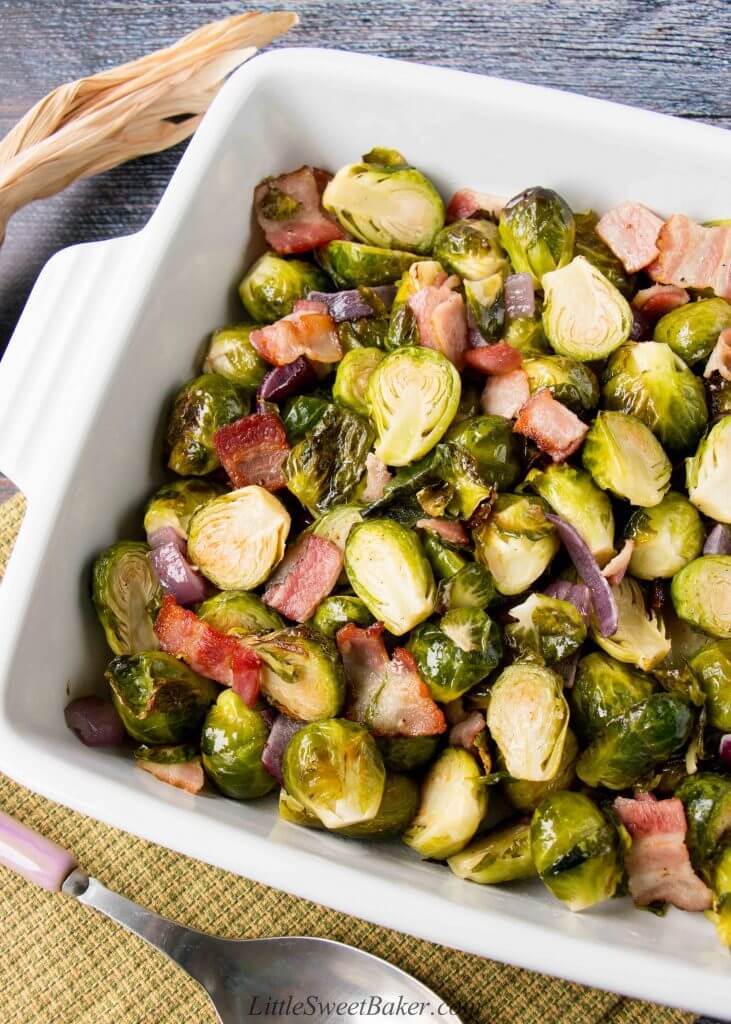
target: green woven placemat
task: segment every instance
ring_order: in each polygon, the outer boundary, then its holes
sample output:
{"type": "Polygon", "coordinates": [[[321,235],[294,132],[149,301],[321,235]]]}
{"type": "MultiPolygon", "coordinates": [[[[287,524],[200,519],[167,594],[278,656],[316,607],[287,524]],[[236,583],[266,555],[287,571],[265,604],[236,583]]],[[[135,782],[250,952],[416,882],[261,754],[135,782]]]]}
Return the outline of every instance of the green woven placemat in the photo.
{"type": "MultiPolygon", "coordinates": [[[[41,798],[0,775],[0,807],[73,851],[85,870],[119,892],[161,913],[197,928],[226,936],[251,937],[290,934],[317,935],[344,941],[388,959],[433,987],[461,1016],[465,1024],[636,1024],[690,1024],[691,1015],[589,989],[438,946],[344,915],[206,865],[101,824],[41,798]]],[[[215,1017],[199,987],[158,953],[111,922],[67,898],[42,892],[0,867],[0,1024],[214,1024],[215,1017]]],[[[17,494],[0,506],[0,579],[25,509],[22,497],[17,494]]]]}

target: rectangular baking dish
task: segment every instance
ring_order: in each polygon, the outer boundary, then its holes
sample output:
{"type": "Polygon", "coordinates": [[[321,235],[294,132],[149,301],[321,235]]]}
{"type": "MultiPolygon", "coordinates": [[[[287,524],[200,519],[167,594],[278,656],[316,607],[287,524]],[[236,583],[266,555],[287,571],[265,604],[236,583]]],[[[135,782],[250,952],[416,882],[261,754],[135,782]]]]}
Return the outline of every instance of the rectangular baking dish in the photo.
{"type": "Polygon", "coordinates": [[[461,882],[440,865],[423,863],[400,844],[357,844],[279,822],[274,799],[242,804],[205,794],[194,798],[159,784],[119,754],[85,749],[65,727],[62,713],[69,696],[100,688],[107,652],[88,600],[88,569],[95,552],[119,537],[138,535],[142,502],[161,478],[160,434],[167,400],[177,386],[196,372],[207,333],[240,315],[234,286],[262,243],[251,217],[251,189],[264,175],[308,163],[334,169],[377,144],[397,147],[433,178],[445,197],[462,185],[509,196],[534,183],[555,187],[577,210],[632,198],[668,213],[678,209],[700,219],[728,214],[731,135],[721,130],[569,94],[463,73],[338,52],[286,49],[255,58],[232,77],[205,118],[148,225],[136,236],[64,250],[50,261],[38,281],[0,368],[0,468],[26,492],[29,509],[0,593],[0,769],[35,791],[87,814],[194,857],[366,919],[469,951],[610,990],[720,1016],[728,1015],[731,960],[702,916],[671,911],[664,920],[634,911],[627,900],[615,900],[585,914],[571,914],[535,883],[494,889],[461,882]]]}

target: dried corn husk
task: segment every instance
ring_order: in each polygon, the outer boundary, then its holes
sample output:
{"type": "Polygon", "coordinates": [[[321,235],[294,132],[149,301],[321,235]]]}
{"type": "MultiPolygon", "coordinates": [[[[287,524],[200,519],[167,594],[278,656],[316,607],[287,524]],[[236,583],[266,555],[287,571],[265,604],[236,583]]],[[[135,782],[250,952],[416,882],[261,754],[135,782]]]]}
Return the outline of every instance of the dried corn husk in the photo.
{"type": "Polygon", "coordinates": [[[78,178],[93,175],[138,156],[166,149],[191,135],[228,74],[255,53],[257,48],[270,42],[297,23],[297,15],[287,12],[255,13],[248,12],[205,25],[172,45],[135,61],[59,87],[38,102],[0,142],[0,244],[10,216],[27,202],[57,193],[78,178]],[[188,115],[178,123],[168,119],[188,115]]]}

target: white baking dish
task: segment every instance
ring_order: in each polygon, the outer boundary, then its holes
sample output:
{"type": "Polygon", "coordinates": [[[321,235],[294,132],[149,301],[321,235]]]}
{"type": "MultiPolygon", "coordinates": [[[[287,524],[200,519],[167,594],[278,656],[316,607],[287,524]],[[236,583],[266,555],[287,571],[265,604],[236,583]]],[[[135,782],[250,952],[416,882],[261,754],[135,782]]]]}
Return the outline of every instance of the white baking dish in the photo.
{"type": "Polygon", "coordinates": [[[464,883],[439,865],[423,863],[399,844],[357,844],[278,822],[273,800],[244,805],[211,796],[190,797],[156,782],[120,755],[85,749],[64,726],[62,710],[71,695],[99,686],[107,653],[87,597],[89,561],[100,548],[139,529],[141,504],[161,477],[158,439],[166,398],[197,368],[206,333],[237,316],[234,285],[261,243],[251,219],[251,188],[266,174],[308,163],[335,168],[377,144],[396,146],[433,177],[445,196],[464,184],[507,196],[536,183],[555,187],[578,209],[631,197],[666,212],[679,210],[701,218],[728,214],[731,135],[720,130],[562,93],[445,70],[335,52],[282,49],[249,63],[230,80],[200,127],[149,225],[135,237],[69,249],[53,257],[39,279],[0,369],[0,466],[27,494],[30,506],[0,594],[0,769],[32,789],[94,817],[208,862],[376,922],[479,954],[616,991],[721,1016],[729,1013],[731,962],[704,916],[671,912],[661,920],[618,899],[583,915],[570,914],[538,884],[493,889],[464,883]]]}

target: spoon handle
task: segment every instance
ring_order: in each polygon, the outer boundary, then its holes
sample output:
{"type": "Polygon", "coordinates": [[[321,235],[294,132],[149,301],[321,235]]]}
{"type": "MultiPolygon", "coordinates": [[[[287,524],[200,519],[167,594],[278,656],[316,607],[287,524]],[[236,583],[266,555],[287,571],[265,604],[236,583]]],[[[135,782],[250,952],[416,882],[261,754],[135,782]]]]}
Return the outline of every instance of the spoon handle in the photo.
{"type": "Polygon", "coordinates": [[[63,883],[76,866],[76,861],[73,855],[59,845],[44,837],[4,812],[0,812],[0,864],[19,874],[28,881],[34,883],[51,892],[57,892],[61,890],[63,883]]]}

